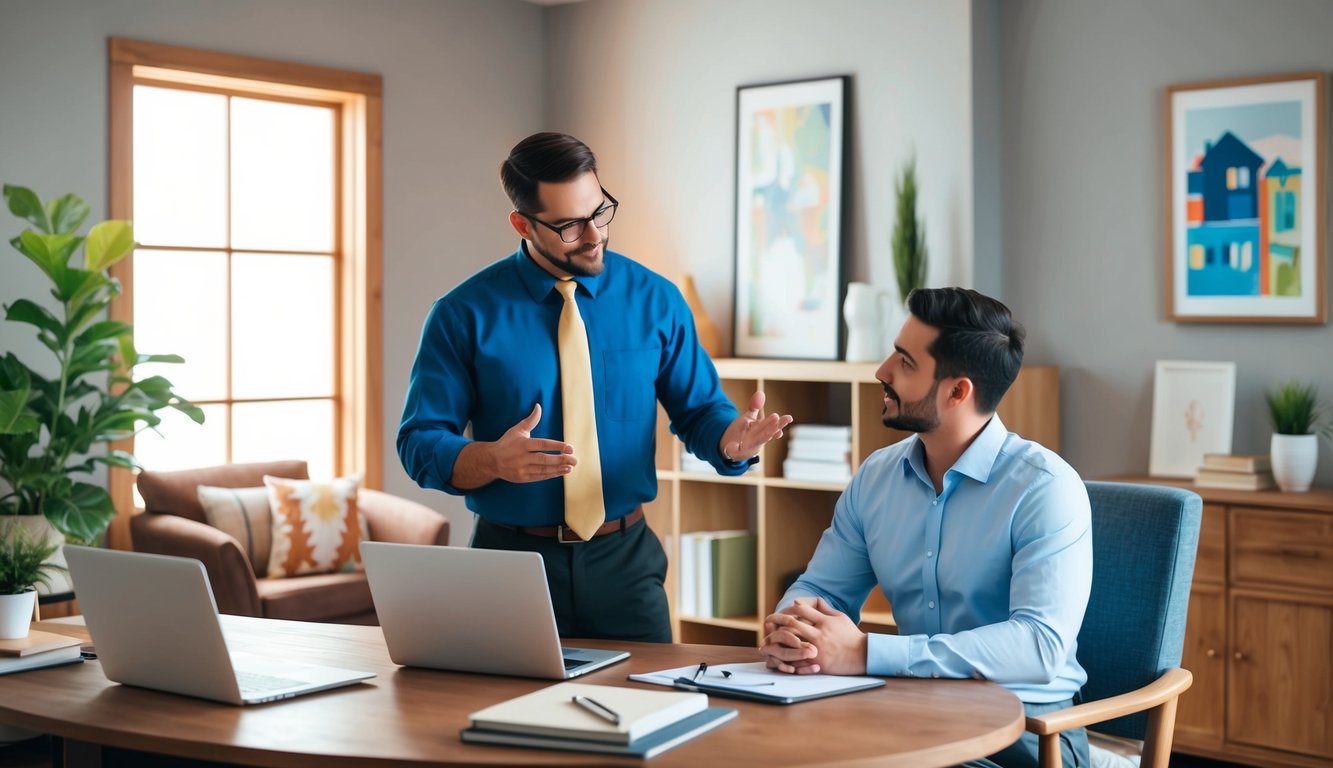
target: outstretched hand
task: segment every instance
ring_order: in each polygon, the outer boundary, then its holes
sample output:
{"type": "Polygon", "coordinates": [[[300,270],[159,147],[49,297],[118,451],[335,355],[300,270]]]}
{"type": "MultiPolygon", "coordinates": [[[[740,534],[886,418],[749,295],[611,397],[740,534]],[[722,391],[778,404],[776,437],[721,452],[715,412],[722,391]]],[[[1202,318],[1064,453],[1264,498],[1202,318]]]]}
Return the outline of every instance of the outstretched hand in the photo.
{"type": "Polygon", "coordinates": [[[724,433],[719,446],[724,458],[734,462],[745,461],[758,454],[761,447],[772,440],[782,436],[784,428],[792,423],[793,417],[789,415],[770,414],[765,417],[763,410],[766,399],[763,391],[756,391],[749,400],[749,409],[732,422],[724,433]]]}
{"type": "Polygon", "coordinates": [[[488,453],[492,472],[497,478],[517,483],[535,482],[568,474],[577,463],[572,445],[556,440],[530,437],[540,420],[543,413],[540,404],[536,404],[530,414],[505,432],[500,438],[489,445],[488,453]]]}

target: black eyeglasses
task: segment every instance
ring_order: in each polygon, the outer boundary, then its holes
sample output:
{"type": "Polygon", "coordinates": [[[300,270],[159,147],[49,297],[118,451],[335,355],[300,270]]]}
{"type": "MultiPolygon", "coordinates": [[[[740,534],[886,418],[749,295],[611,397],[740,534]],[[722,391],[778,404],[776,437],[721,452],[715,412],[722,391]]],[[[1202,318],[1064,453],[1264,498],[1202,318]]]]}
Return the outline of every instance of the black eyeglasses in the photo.
{"type": "Polygon", "coordinates": [[[606,199],[610,201],[599,208],[589,217],[574,219],[560,225],[553,225],[541,220],[530,214],[519,211],[520,215],[555,232],[563,242],[568,244],[577,242],[590,222],[599,229],[607,226],[613,219],[619,202],[603,188],[600,189],[606,199]]]}

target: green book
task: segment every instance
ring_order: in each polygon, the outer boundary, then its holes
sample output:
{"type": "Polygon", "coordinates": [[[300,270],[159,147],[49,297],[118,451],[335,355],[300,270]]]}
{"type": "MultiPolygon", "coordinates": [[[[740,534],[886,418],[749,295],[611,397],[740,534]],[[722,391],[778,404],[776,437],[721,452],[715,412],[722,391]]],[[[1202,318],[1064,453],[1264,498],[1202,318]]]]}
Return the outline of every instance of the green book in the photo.
{"type": "Polygon", "coordinates": [[[757,565],[756,560],[757,538],[754,534],[743,531],[733,532],[721,532],[710,540],[713,578],[712,587],[713,616],[720,617],[756,615],[757,609],[757,565]]]}

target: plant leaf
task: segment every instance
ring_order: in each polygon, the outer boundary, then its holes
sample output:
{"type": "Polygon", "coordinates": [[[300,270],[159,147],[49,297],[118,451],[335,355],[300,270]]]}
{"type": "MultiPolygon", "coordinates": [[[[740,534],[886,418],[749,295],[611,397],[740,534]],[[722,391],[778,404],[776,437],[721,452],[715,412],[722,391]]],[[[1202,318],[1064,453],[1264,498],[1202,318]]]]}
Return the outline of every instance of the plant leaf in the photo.
{"type": "Polygon", "coordinates": [[[104,340],[116,338],[132,332],[132,326],[124,322],[107,320],[95,323],[77,337],[76,344],[82,345],[104,340]]]}
{"type": "Polygon", "coordinates": [[[108,220],[95,225],[89,232],[85,249],[87,269],[100,272],[121,260],[133,250],[134,246],[132,225],[129,221],[115,220],[108,220]]]}
{"type": "Polygon", "coordinates": [[[41,268],[53,281],[57,281],[66,270],[69,256],[77,245],[78,238],[70,235],[55,235],[39,234],[30,230],[26,230],[10,243],[41,268]]]}
{"type": "Polygon", "coordinates": [[[101,536],[115,515],[115,510],[109,494],[104,488],[80,482],[70,484],[69,493],[48,496],[44,512],[53,525],[70,539],[83,543],[93,543],[101,536]]]}
{"type": "Polygon", "coordinates": [[[33,433],[40,429],[40,423],[32,412],[27,407],[31,392],[30,388],[26,387],[20,389],[10,390],[0,390],[0,434],[16,434],[33,433]]]}
{"type": "Polygon", "coordinates": [[[11,213],[30,222],[44,232],[51,232],[51,228],[45,211],[38,196],[28,188],[18,186],[4,185],[3,192],[6,202],[11,213]]]}
{"type": "Polygon", "coordinates": [[[87,217],[90,210],[87,204],[82,198],[70,193],[50,202],[47,208],[48,217],[52,231],[58,234],[73,233],[79,228],[87,217]]]}
{"type": "Polygon", "coordinates": [[[63,332],[64,327],[60,320],[47,309],[27,299],[21,299],[6,307],[6,320],[29,324],[58,336],[63,332]]]}

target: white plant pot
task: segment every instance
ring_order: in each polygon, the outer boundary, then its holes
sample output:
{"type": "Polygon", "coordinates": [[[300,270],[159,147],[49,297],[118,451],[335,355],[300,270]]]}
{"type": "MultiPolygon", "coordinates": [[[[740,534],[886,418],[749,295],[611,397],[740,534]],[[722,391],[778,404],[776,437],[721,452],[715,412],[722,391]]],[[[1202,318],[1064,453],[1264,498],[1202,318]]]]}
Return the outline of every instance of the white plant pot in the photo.
{"type": "Polygon", "coordinates": [[[30,590],[16,595],[0,595],[0,640],[7,639],[21,639],[28,636],[31,621],[34,611],[36,591],[30,590]]]}
{"type": "Polygon", "coordinates": [[[1309,490],[1316,471],[1318,452],[1317,436],[1312,434],[1302,435],[1273,434],[1270,448],[1272,469],[1276,483],[1283,492],[1305,492],[1309,490]]]}

